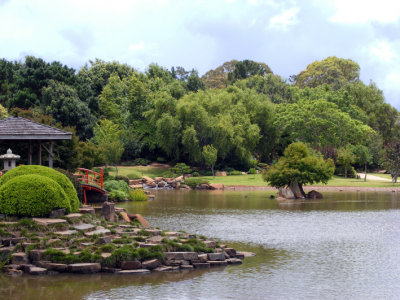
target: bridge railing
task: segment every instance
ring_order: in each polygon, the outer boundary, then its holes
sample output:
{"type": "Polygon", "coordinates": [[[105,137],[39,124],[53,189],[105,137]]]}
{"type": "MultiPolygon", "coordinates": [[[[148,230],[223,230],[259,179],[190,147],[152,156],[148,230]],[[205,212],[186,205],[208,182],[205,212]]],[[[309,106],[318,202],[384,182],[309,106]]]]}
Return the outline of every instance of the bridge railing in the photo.
{"type": "Polygon", "coordinates": [[[101,167],[100,172],[100,173],[87,169],[83,168],[78,168],[78,173],[74,174],[76,178],[80,180],[81,182],[82,183],[90,185],[96,185],[103,189],[103,170],[101,167]]]}

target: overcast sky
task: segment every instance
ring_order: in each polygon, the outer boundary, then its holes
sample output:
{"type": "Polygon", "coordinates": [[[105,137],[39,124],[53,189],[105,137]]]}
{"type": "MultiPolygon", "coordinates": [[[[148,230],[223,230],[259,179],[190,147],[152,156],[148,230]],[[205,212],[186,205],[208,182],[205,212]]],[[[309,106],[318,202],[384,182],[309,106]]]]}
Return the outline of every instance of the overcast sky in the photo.
{"type": "Polygon", "coordinates": [[[400,110],[400,1],[396,0],[275,0],[212,0],[208,1],[194,0],[107,0],[0,0],[0,58],[19,60],[28,54],[40,57],[49,62],[56,60],[78,69],[91,59],[98,58],[108,61],[115,60],[128,64],[143,72],[152,61],[164,67],[182,66],[186,69],[196,68],[201,75],[227,61],[248,59],[268,64],[274,73],[286,78],[301,71],[314,61],[333,56],[352,59],[361,66],[361,79],[367,84],[372,80],[383,90],[387,101],[400,110]]]}

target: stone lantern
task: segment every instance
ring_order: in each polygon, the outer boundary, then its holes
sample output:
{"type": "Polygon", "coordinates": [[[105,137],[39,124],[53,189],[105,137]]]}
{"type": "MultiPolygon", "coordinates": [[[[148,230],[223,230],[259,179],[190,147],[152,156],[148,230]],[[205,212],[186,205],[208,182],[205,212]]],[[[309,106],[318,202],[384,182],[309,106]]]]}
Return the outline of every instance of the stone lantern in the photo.
{"type": "Polygon", "coordinates": [[[21,158],[19,157],[21,156],[13,154],[11,149],[8,149],[6,154],[0,155],[0,159],[4,161],[4,170],[8,170],[12,169],[16,167],[16,160],[21,158]]]}

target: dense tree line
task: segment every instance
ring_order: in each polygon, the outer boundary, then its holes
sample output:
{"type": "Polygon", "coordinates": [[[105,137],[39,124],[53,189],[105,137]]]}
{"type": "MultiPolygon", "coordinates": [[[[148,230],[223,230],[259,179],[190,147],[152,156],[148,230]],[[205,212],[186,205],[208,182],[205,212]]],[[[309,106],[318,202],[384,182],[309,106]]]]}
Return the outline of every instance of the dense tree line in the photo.
{"type": "MultiPolygon", "coordinates": [[[[203,149],[212,145],[217,154],[216,167],[247,168],[254,159],[260,162],[270,163],[277,160],[287,146],[296,141],[307,143],[309,147],[340,164],[343,160],[344,149],[350,148],[356,157],[361,145],[365,147],[370,157],[368,164],[375,167],[382,163],[384,146],[399,140],[398,111],[385,102],[382,92],[372,83],[366,85],[359,78],[359,65],[351,60],[332,57],[311,63],[306,69],[286,80],[277,75],[265,64],[249,60],[228,62],[200,77],[196,70],[189,71],[179,66],[167,69],[155,64],[149,65],[145,72],[140,72],[129,65],[116,62],[107,62],[95,59],[77,71],[56,61],[49,63],[39,58],[27,56],[24,61],[14,61],[0,60],[0,104],[12,115],[24,116],[74,131],[74,140],[59,147],[59,165],[72,168],[78,165],[90,167],[99,163],[115,164],[119,159],[130,160],[141,157],[153,160],[184,162],[194,165],[205,166],[203,149]]],[[[358,159],[360,167],[366,165],[364,161],[358,159]]]]}

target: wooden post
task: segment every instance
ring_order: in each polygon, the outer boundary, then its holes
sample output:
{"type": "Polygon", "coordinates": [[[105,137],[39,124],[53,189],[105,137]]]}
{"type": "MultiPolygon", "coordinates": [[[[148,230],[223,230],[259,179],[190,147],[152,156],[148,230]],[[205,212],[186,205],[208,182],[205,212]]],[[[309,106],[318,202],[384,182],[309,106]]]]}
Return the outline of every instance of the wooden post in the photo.
{"type": "Polygon", "coordinates": [[[53,155],[54,157],[53,150],[54,143],[52,140],[50,143],[48,157],[49,163],[49,167],[52,168],[53,168],[53,155]]]}
{"type": "Polygon", "coordinates": [[[39,141],[38,156],[38,165],[41,165],[42,163],[42,146],[41,141],[39,141]]]}
{"type": "Polygon", "coordinates": [[[32,146],[32,142],[30,139],[29,144],[28,159],[28,165],[32,165],[32,153],[33,151],[32,146]]]}

